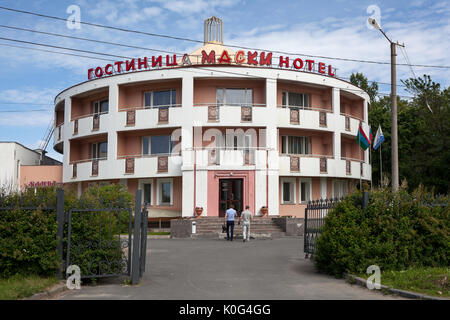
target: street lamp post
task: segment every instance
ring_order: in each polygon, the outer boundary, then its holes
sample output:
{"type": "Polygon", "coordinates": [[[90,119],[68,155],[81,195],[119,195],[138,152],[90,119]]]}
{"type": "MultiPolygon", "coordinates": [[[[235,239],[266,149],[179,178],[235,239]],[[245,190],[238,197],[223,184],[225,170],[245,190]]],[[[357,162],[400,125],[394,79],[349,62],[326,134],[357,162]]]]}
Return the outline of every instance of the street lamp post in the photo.
{"type": "Polygon", "coordinates": [[[398,140],[397,117],[397,98],[396,75],[396,46],[405,47],[397,42],[394,42],[389,39],[376,20],[372,18],[367,19],[371,25],[382,33],[390,43],[391,55],[391,97],[392,101],[391,118],[391,168],[392,190],[397,193],[399,186],[399,180],[398,157],[398,140]]]}

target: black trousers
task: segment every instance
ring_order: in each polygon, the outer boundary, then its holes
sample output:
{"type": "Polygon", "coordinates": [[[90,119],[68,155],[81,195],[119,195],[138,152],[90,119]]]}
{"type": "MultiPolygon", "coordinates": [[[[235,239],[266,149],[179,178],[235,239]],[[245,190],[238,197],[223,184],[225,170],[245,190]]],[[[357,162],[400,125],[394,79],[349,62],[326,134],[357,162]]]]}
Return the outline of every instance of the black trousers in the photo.
{"type": "Polygon", "coordinates": [[[233,239],[234,227],[234,221],[227,221],[227,241],[229,238],[232,242],[233,239]],[[231,238],[230,235],[230,230],[231,232],[231,238]]]}

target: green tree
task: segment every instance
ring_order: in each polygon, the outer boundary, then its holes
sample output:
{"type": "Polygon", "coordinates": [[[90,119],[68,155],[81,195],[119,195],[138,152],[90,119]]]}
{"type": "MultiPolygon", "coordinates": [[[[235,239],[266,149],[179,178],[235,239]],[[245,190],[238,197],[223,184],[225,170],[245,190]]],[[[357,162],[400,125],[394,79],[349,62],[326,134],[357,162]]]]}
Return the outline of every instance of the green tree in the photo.
{"type": "MultiPolygon", "coordinates": [[[[403,100],[398,97],[398,137],[399,159],[399,173],[400,181],[407,179],[409,190],[415,189],[421,184],[428,187],[434,187],[437,193],[448,193],[450,189],[449,179],[450,171],[450,151],[448,147],[450,140],[450,87],[442,90],[440,85],[431,80],[430,76],[425,75],[421,77],[402,81],[406,86],[408,92],[415,96],[410,100],[403,100]]],[[[380,124],[386,140],[382,145],[381,150],[383,177],[391,178],[391,98],[387,96],[376,98],[378,86],[368,86],[367,78],[362,74],[358,73],[351,76],[351,82],[359,86],[368,93],[371,98],[369,113],[369,122],[375,135],[377,129],[380,124]]],[[[380,184],[380,152],[372,150],[372,181],[375,186],[380,184]]]]}
{"type": "Polygon", "coordinates": [[[373,103],[378,93],[378,85],[376,82],[372,82],[370,86],[367,79],[362,73],[353,73],[350,77],[350,82],[355,85],[367,92],[370,98],[370,102],[373,103]]]}

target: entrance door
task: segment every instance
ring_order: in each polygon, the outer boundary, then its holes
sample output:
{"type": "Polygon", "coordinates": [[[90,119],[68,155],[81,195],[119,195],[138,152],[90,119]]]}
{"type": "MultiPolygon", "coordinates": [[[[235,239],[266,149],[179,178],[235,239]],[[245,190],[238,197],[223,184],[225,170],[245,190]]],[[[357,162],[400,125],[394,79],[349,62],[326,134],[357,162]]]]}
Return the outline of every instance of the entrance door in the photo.
{"type": "Polygon", "coordinates": [[[219,179],[219,217],[224,217],[226,210],[230,208],[230,206],[232,203],[239,217],[243,209],[243,179],[219,179]]]}

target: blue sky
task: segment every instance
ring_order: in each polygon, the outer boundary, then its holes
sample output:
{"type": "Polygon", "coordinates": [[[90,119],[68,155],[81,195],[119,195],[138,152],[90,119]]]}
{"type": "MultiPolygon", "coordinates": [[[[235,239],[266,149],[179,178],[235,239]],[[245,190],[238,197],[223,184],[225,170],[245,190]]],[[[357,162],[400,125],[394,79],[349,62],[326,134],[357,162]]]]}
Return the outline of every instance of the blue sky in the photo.
{"type": "MultiPolygon", "coordinates": [[[[408,55],[413,64],[440,65],[450,65],[450,2],[417,0],[403,1],[298,1],[293,0],[261,1],[237,0],[100,0],[96,1],[78,0],[8,0],[0,2],[1,6],[61,17],[69,17],[65,10],[71,5],[78,5],[81,10],[81,20],[91,22],[193,39],[203,40],[203,20],[215,14],[224,20],[224,43],[228,44],[300,53],[305,57],[309,55],[318,55],[377,61],[390,61],[389,45],[381,33],[366,26],[367,18],[375,15],[390,38],[405,43],[408,55]]],[[[103,61],[61,55],[5,46],[10,45],[30,47],[34,46],[0,40],[0,141],[17,141],[31,148],[38,147],[53,116],[53,99],[61,90],[87,79],[87,69],[107,63],[103,61]],[[49,111],[31,111],[42,108],[49,111]]],[[[194,43],[126,33],[83,25],[78,29],[68,29],[65,22],[0,10],[0,25],[4,25],[130,44],[180,52],[191,52],[200,45],[194,43]]],[[[17,39],[134,57],[151,56],[152,52],[105,45],[0,28],[0,37],[17,39]]],[[[370,80],[390,83],[390,65],[381,65],[323,60],[338,67],[338,77],[348,78],[352,72],[363,72],[370,80]]],[[[427,73],[444,86],[449,86],[450,69],[429,69],[414,67],[417,76],[427,73]]],[[[398,79],[405,79],[413,76],[410,68],[398,66],[398,79]]],[[[51,141],[48,148],[49,154],[61,160],[60,155],[53,151],[51,141]]],[[[380,92],[389,93],[390,85],[380,85],[380,92]]],[[[406,63],[403,55],[398,51],[398,63],[406,63]]],[[[411,95],[403,90],[399,87],[399,95],[411,95]]]]}

